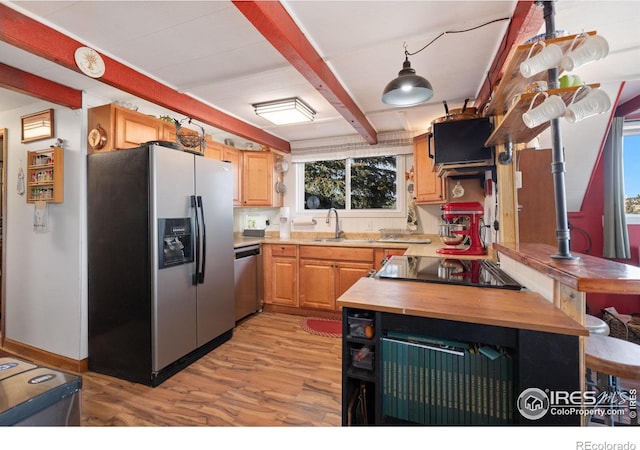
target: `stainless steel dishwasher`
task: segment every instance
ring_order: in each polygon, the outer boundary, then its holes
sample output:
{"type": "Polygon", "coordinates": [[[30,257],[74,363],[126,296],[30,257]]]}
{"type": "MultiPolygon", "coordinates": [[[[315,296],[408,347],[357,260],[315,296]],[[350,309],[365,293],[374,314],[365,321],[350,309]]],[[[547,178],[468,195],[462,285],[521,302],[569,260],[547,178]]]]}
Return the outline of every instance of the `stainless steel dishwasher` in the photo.
{"type": "Polygon", "coordinates": [[[263,295],[263,284],[262,261],[261,245],[251,245],[247,246],[235,248],[234,274],[235,286],[235,320],[238,321],[247,316],[261,310],[263,295]]]}

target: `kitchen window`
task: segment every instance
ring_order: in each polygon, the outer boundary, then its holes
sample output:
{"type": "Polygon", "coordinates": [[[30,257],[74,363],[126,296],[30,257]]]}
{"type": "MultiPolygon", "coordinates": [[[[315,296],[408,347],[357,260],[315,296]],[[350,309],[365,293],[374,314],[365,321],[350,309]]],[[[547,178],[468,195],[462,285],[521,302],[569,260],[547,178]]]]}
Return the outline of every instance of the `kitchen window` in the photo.
{"type": "Polygon", "coordinates": [[[396,215],[407,214],[403,211],[404,205],[404,158],[401,154],[380,156],[313,161],[298,164],[300,191],[305,193],[299,199],[299,210],[307,212],[332,208],[347,212],[347,216],[372,215],[396,215]]]}
{"type": "Polygon", "coordinates": [[[640,224],[640,179],[637,174],[640,173],[640,121],[631,121],[624,124],[623,133],[623,153],[624,175],[625,208],[628,224],[640,224]]]}

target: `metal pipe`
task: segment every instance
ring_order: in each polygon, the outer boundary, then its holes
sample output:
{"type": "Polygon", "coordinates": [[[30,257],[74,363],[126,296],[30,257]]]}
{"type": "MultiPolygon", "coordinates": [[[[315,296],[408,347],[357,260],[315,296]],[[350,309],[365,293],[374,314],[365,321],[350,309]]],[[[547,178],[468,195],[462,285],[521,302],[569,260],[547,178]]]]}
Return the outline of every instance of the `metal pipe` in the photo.
{"type": "MultiPolygon", "coordinates": [[[[554,184],[556,221],[556,236],[558,244],[558,254],[550,256],[556,259],[578,259],[570,253],[570,233],[568,222],[566,200],[565,171],[564,151],[560,129],[559,118],[555,118],[550,121],[551,128],[552,148],[552,172],[554,184]]],[[[546,34],[544,39],[551,39],[555,37],[555,18],[554,1],[543,1],[543,10],[546,34]]],[[[558,71],[555,67],[548,70],[548,85],[549,89],[555,89],[559,87],[558,76],[558,71]]]]}

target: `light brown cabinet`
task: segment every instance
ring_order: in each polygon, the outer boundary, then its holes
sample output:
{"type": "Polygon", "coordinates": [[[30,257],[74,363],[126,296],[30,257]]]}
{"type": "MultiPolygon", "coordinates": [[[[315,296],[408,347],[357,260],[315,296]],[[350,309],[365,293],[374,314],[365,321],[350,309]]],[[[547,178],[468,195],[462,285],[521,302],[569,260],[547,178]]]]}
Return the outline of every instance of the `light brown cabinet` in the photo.
{"type": "Polygon", "coordinates": [[[300,260],[300,291],[299,295],[300,299],[300,306],[306,308],[329,310],[331,311],[335,310],[335,285],[336,275],[334,262],[321,260],[309,259],[305,258],[300,260]]]}
{"type": "Polygon", "coordinates": [[[439,176],[434,170],[433,159],[429,157],[429,133],[425,133],[414,138],[414,151],[413,155],[414,173],[414,196],[417,204],[441,204],[446,202],[446,198],[445,179],[439,176]]]}
{"type": "Polygon", "coordinates": [[[204,153],[205,157],[217,160],[223,160],[223,144],[214,141],[209,135],[205,135],[205,141],[206,147],[204,153]]]}
{"type": "Polygon", "coordinates": [[[272,152],[252,151],[245,151],[222,145],[222,160],[229,161],[232,165],[234,185],[233,188],[233,204],[237,207],[270,207],[277,206],[274,201],[275,198],[274,193],[275,189],[273,180],[274,166],[274,158],[272,152]]]}
{"type": "Polygon", "coordinates": [[[222,160],[230,162],[232,166],[233,180],[233,206],[236,207],[242,206],[242,152],[238,149],[227,146],[223,146],[222,151],[222,160]]]}
{"type": "Polygon", "coordinates": [[[242,206],[246,207],[269,206],[274,206],[274,191],[275,189],[273,180],[274,168],[274,160],[272,152],[242,151],[242,206]]]}
{"type": "Polygon", "coordinates": [[[300,258],[299,281],[299,305],[303,308],[319,309],[334,311],[339,309],[336,305],[336,299],[348,289],[359,279],[366,276],[374,267],[374,250],[363,248],[300,246],[299,254],[300,258]]]}
{"type": "Polygon", "coordinates": [[[295,313],[305,310],[339,311],[335,301],[359,279],[367,275],[374,267],[374,249],[366,248],[309,246],[286,244],[263,244],[265,304],[267,308],[271,307],[283,312],[295,313]]]}
{"type": "Polygon", "coordinates": [[[290,307],[298,307],[298,270],[297,245],[275,245],[263,244],[263,253],[264,261],[263,265],[264,275],[264,300],[266,305],[276,305],[290,307]]]}
{"type": "Polygon", "coordinates": [[[27,152],[27,158],[28,164],[26,178],[26,199],[27,203],[33,203],[37,201],[43,201],[51,203],[62,203],[64,200],[64,152],[62,147],[55,147],[43,150],[27,152]]]}
{"type": "Polygon", "coordinates": [[[147,115],[112,104],[108,104],[88,109],[88,129],[91,130],[99,126],[106,131],[106,141],[103,147],[96,149],[89,147],[89,153],[102,152],[124,149],[134,148],[145,142],[156,140],[166,140],[164,136],[166,122],[147,115]]]}
{"type": "MultiPolygon", "coordinates": [[[[233,206],[238,207],[268,207],[281,206],[281,196],[275,196],[274,173],[274,154],[269,151],[245,151],[213,141],[211,137],[205,136],[204,157],[231,162],[233,173],[233,206]]],[[[99,149],[89,146],[88,154],[134,148],[146,142],[157,140],[161,141],[176,142],[177,134],[175,124],[113,104],[107,104],[89,109],[88,116],[88,127],[90,131],[98,126],[106,132],[106,140],[99,149]]],[[[198,131],[182,128],[183,133],[198,135],[198,131]]],[[[200,150],[200,146],[194,150],[200,150]]]]}
{"type": "MultiPolygon", "coordinates": [[[[113,104],[107,104],[89,109],[88,116],[88,129],[91,130],[97,127],[103,128],[106,133],[106,141],[102,147],[96,149],[90,145],[88,153],[105,152],[117,150],[135,148],[146,142],[157,141],[177,142],[177,132],[175,124],[132,110],[113,104]]],[[[198,131],[182,127],[181,133],[197,136],[198,131]]],[[[200,152],[200,146],[187,149],[196,153],[200,152]]]]}

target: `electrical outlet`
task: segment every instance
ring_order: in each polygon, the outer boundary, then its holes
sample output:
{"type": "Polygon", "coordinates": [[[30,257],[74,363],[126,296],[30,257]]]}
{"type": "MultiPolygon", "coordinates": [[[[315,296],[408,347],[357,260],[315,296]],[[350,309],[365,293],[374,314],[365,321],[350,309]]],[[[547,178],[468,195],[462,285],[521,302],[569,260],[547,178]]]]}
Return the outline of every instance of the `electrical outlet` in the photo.
{"type": "Polygon", "coordinates": [[[366,226],[366,231],[371,231],[373,230],[373,226],[372,219],[367,219],[366,221],[365,228],[366,226]]]}

